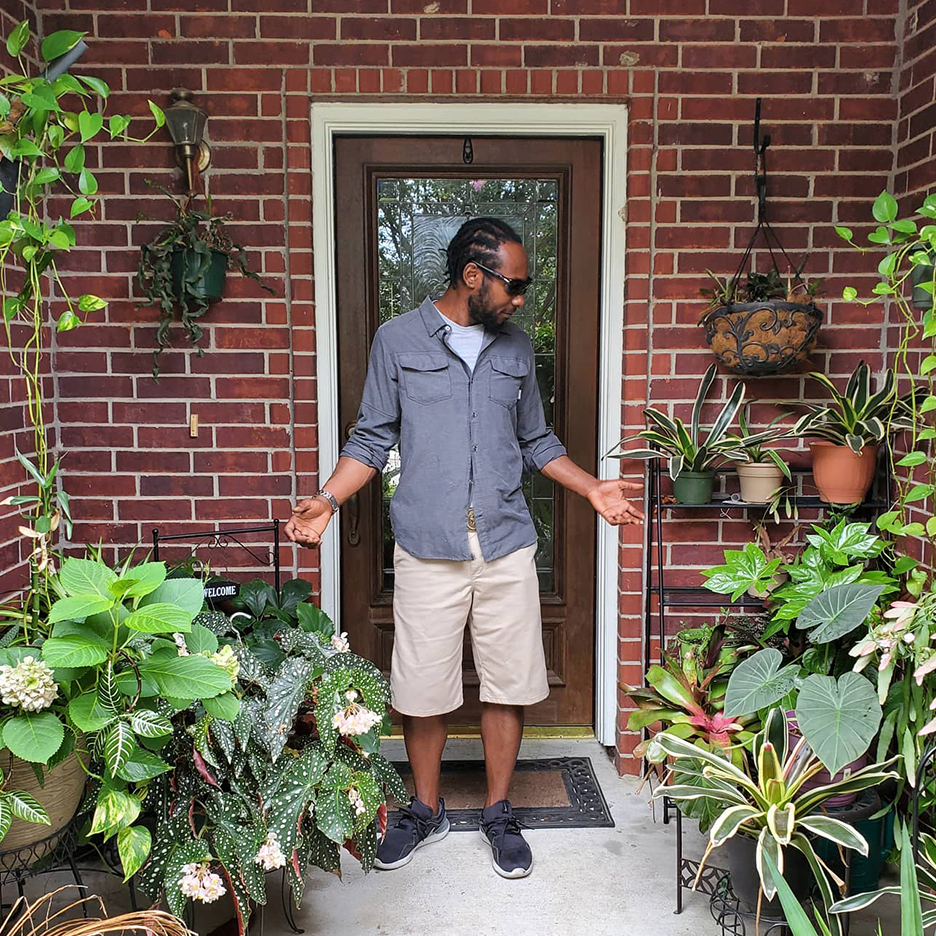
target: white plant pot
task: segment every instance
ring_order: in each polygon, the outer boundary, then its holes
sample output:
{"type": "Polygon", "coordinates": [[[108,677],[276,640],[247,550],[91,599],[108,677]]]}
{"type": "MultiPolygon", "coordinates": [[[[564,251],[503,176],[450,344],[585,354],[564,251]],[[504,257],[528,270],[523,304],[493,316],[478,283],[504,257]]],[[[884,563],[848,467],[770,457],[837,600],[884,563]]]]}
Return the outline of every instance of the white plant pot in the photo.
{"type": "Polygon", "coordinates": [[[766,463],[739,463],[736,467],[740,483],[740,491],[742,500],[748,503],[757,504],[764,504],[768,503],[772,494],[781,486],[784,476],[780,468],[771,461],[766,463]]]}

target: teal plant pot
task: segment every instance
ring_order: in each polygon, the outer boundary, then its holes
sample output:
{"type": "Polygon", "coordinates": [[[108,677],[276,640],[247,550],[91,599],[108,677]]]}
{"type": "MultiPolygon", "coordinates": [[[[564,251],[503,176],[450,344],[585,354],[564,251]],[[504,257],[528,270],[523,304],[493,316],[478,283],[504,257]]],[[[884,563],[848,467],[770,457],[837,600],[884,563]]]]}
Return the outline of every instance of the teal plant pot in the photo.
{"type": "Polygon", "coordinates": [[[929,310],[934,305],[934,297],[930,292],[922,288],[922,283],[932,283],[934,276],[934,267],[932,263],[921,263],[916,265],[911,269],[910,278],[913,286],[911,300],[913,307],[922,310],[929,310]]]}
{"type": "Polygon", "coordinates": [[[714,482],[714,471],[704,472],[696,472],[682,471],[673,482],[674,495],[678,503],[687,505],[700,504],[707,504],[711,502],[714,482]]]}
{"type": "Polygon", "coordinates": [[[190,285],[190,292],[199,297],[214,301],[222,298],[228,263],[228,255],[221,251],[213,250],[207,265],[203,266],[203,255],[191,250],[178,250],[173,252],[170,262],[170,268],[174,289],[177,295],[181,296],[183,275],[190,285]]]}
{"type": "MultiPolygon", "coordinates": [[[[887,856],[894,846],[893,828],[894,816],[893,808],[883,816],[872,818],[868,813],[872,810],[864,809],[864,818],[851,820],[846,809],[829,809],[829,815],[853,826],[869,842],[869,854],[865,857],[855,851],[850,852],[849,895],[871,892],[878,888],[881,874],[886,863],[887,856]]],[[[815,838],[813,842],[817,854],[834,873],[844,878],[846,871],[837,847],[826,839],[815,838]]],[[[875,808],[881,805],[873,791],[863,793],[857,802],[859,808],[870,801],[875,808]]]]}

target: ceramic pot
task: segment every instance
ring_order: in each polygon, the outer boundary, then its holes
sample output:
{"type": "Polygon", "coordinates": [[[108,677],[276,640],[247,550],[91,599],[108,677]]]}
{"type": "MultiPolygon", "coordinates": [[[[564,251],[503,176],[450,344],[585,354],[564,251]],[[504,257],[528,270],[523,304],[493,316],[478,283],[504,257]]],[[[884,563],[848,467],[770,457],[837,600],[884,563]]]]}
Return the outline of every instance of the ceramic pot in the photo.
{"type": "Polygon", "coordinates": [[[768,503],[772,494],[781,486],[784,476],[780,468],[774,462],[770,461],[765,463],[738,463],[736,468],[739,479],[741,497],[744,502],[755,504],[764,504],[768,503]]]}
{"type": "Polygon", "coordinates": [[[707,504],[711,502],[714,479],[714,471],[702,472],[696,472],[682,471],[673,482],[674,495],[678,503],[687,505],[700,504],[707,504]]]}
{"type": "Polygon", "coordinates": [[[861,503],[869,490],[875,474],[878,445],[874,444],[865,445],[860,455],[856,454],[847,446],[834,444],[824,440],[811,440],[811,445],[813,477],[821,500],[833,504],[852,504],[861,503]]]}
{"type": "MultiPolygon", "coordinates": [[[[932,283],[934,276],[934,267],[932,263],[921,263],[916,265],[911,269],[910,278],[913,286],[911,300],[912,304],[916,309],[925,310],[932,308],[934,301],[933,295],[926,289],[922,288],[922,283],[932,283]]],[[[934,255],[930,254],[931,261],[934,255]]]]}

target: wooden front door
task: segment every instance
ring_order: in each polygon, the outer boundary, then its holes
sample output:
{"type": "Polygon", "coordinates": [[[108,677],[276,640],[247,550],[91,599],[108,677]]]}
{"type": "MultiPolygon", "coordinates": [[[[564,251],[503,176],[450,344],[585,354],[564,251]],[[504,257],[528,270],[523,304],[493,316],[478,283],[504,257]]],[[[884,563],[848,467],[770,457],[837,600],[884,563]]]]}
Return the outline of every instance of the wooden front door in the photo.
{"type": "MultiPolygon", "coordinates": [[[[597,428],[601,169],[601,142],[591,139],[350,137],[336,139],[336,232],[340,426],[344,435],[354,430],[373,334],[380,323],[418,306],[427,295],[440,296],[446,286],[444,249],[461,223],[473,216],[492,215],[506,219],[522,236],[535,282],[523,310],[512,319],[531,336],[547,419],[578,464],[595,474],[597,450],[597,428]]],[[[594,679],[595,515],[588,503],[537,474],[524,478],[524,489],[539,536],[538,569],[550,697],[527,712],[528,725],[593,725],[594,679]]],[[[400,463],[394,451],[384,472],[341,511],[341,629],[347,631],[353,648],[389,672],[392,646],[393,533],[387,517],[400,463]]],[[[466,634],[464,658],[465,706],[451,717],[453,725],[479,724],[478,680],[466,634]]]]}

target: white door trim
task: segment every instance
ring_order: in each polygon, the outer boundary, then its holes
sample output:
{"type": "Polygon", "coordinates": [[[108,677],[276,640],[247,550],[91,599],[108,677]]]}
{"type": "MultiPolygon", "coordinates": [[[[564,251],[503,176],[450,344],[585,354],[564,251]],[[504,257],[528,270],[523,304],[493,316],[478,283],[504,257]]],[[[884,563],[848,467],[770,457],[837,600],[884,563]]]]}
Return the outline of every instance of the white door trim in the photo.
{"type": "MultiPolygon", "coordinates": [[[[624,304],[627,113],[624,104],[532,103],[328,103],[311,105],[316,352],[319,429],[319,468],[323,481],[335,467],[340,447],[338,422],[333,143],[335,135],[356,133],[434,135],[492,135],[593,136],[603,140],[603,174],[599,422],[598,459],[620,440],[621,425],[624,304]]],[[[595,730],[598,741],[609,746],[615,743],[617,707],[618,630],[618,530],[600,522],[597,541],[595,730]]],[[[327,536],[321,550],[322,603],[325,611],[340,621],[340,542],[338,536],[327,536]]],[[[599,471],[607,476],[617,476],[617,461],[600,463],[599,471]]]]}

